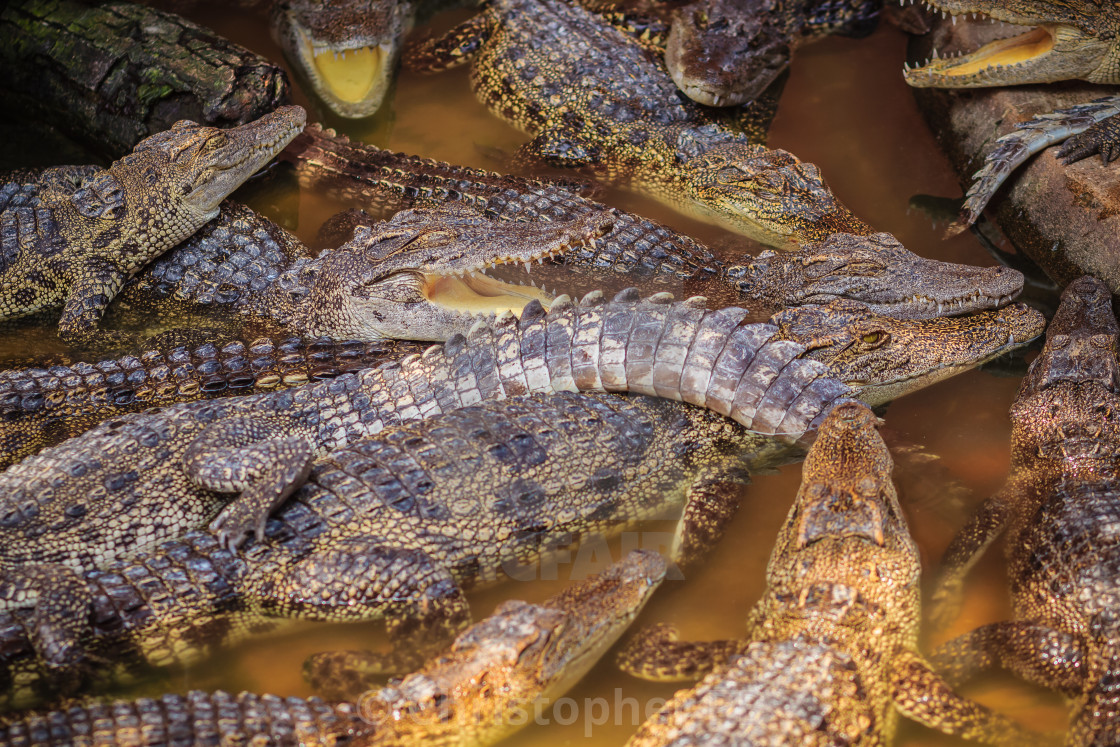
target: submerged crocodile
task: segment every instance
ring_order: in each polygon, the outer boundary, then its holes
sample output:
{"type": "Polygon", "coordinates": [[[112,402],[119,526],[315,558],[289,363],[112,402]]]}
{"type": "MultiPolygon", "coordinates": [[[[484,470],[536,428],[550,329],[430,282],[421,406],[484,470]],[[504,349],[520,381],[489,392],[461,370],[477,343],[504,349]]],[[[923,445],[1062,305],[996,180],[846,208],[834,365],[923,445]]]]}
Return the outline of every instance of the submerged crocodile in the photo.
{"type": "Polygon", "coordinates": [[[27,747],[64,747],[89,738],[90,724],[97,724],[97,738],[88,744],[107,747],[128,744],[138,746],[251,743],[323,745],[356,742],[370,746],[413,745],[422,741],[478,747],[500,740],[528,722],[524,715],[560,696],[585,674],[635,618],[666,574],[666,561],[652,552],[635,551],[613,566],[537,604],[515,601],[504,602],[488,617],[461,633],[447,650],[401,680],[357,697],[346,684],[345,657],[320,658],[320,662],[344,665],[329,670],[334,680],[323,683],[345,700],[338,702],[266,695],[193,692],[127,702],[76,705],[51,712],[14,715],[0,721],[0,742],[27,747]],[[136,722],[145,724],[143,735],[137,741],[136,722]]]}
{"type": "Polygon", "coordinates": [[[857,402],[838,405],[825,420],[804,464],[802,484],[767,566],[767,592],[751,613],[749,635],[741,641],[681,644],[663,627],[628,649],[631,665],[650,667],[663,676],[669,669],[711,673],[692,689],[680,691],[633,736],[628,745],[694,745],[720,743],[780,745],[890,744],[900,714],[945,733],[989,742],[1020,745],[1032,741],[1020,728],[978,704],[959,697],[938,677],[916,649],[920,621],[919,552],[907,529],[891,479],[893,464],[888,450],[876,430],[877,417],[857,402]],[[643,646],[652,657],[642,659],[643,646]]]}
{"type": "Polygon", "coordinates": [[[406,64],[418,70],[443,69],[470,60],[472,87],[493,112],[534,137],[518,153],[560,167],[588,167],[599,177],[644,191],[677,208],[694,212],[772,245],[789,248],[839,232],[866,234],[872,230],[838,201],[824,183],[817,168],[784,151],[769,149],[761,145],[777,102],[759,100],[736,112],[706,108],[682,98],[666,72],[639,42],[587,10],[562,0],[497,0],[446,36],[405,52],[406,64]]]}
{"type": "Polygon", "coordinates": [[[946,644],[937,653],[937,661],[948,677],[961,682],[981,670],[1003,666],[1028,680],[1059,690],[1071,698],[1074,710],[1067,745],[1105,745],[1120,742],[1120,703],[1115,690],[1120,671],[1120,627],[1116,615],[1116,600],[1120,595],[1120,540],[1115,529],[1120,523],[1120,476],[1117,446],[1120,441],[1120,369],[1117,359],[1118,328],[1108,287],[1088,275],[1072,283],[1063,293],[1061,306],[1047,331],[1046,347],[1030,368],[1011,410],[1012,434],[1011,472],[1004,487],[981,506],[947,549],[936,593],[943,621],[953,610],[967,571],[996,536],[1005,532],[1014,620],[987,625],[946,644]]]}
{"type": "MultiPolygon", "coordinates": [[[[665,30],[647,21],[639,27],[648,37],[658,33],[664,34],[665,62],[669,74],[680,90],[697,103],[711,106],[736,106],[756,100],[789,67],[792,54],[802,45],[830,34],[858,37],[866,36],[874,30],[882,5],[881,0],[799,0],[784,3],[777,0],[698,0],[675,9],[671,16],[669,28],[665,30]]],[[[622,2],[617,7],[624,14],[628,14],[632,3],[622,2]]]]}
{"type": "Polygon", "coordinates": [[[14,318],[62,304],[59,335],[65,339],[82,341],[93,336],[102,313],[127,279],[152,258],[181,242],[218,214],[218,203],[267,162],[302,129],[305,118],[302,108],[290,106],[233,129],[205,128],[185,119],[138,144],[133,153],[113,163],[108,169],[89,167],[57,167],[41,172],[37,186],[20,189],[21,175],[1,190],[0,212],[0,318],[14,318]]]}
{"type": "MultiPolygon", "coordinates": [[[[914,87],[970,88],[1083,80],[1094,83],[1120,84],[1120,4],[1090,0],[1067,0],[1058,4],[1033,0],[926,0],[936,10],[953,16],[977,14],[1030,29],[1023,34],[989,43],[977,51],[957,57],[936,58],[905,72],[906,81],[914,87]]],[[[962,230],[975,221],[1010,171],[1039,150],[1069,137],[1057,155],[1068,164],[1099,153],[1105,165],[1120,156],[1120,97],[1109,97],[1087,105],[1037,117],[999,140],[969,190],[961,216],[950,232],[962,230]]]]}
{"type": "MultiPolygon", "coordinates": [[[[313,457],[395,424],[514,394],[556,391],[631,391],[699,404],[746,425],[751,434],[776,444],[800,436],[836,402],[854,394],[878,404],[966,369],[1028,341],[1041,332],[1042,316],[1020,305],[966,317],[911,322],[878,317],[851,301],[786,310],[768,324],[746,324],[744,309],[704,310],[700,299],[673,305],[661,296],[638,302],[629,292],[608,303],[590,296],[579,307],[559,298],[547,314],[536,302],[529,303],[519,320],[511,316],[414,358],[284,392],[183,405],[125,417],[21,462],[0,475],[4,508],[0,514],[6,607],[35,608],[29,632],[46,661],[63,666],[73,654],[75,638],[87,617],[79,611],[88,599],[80,573],[99,578],[96,568],[128,552],[180,534],[221,510],[208,533],[191,534],[211,552],[238,544],[245,533],[259,535],[267,514],[314,472],[313,457]],[[231,504],[228,493],[243,492],[231,504]]],[[[428,484],[421,471],[398,498],[402,509],[427,511],[411,492],[428,484]]],[[[354,525],[348,508],[330,520],[354,525]]],[[[656,464],[678,464],[668,453],[657,458],[656,464]]],[[[580,483],[589,472],[581,466],[572,475],[580,483]]],[[[280,511],[300,511],[290,499],[280,511]]],[[[237,561],[237,572],[252,571],[237,561]]]]}

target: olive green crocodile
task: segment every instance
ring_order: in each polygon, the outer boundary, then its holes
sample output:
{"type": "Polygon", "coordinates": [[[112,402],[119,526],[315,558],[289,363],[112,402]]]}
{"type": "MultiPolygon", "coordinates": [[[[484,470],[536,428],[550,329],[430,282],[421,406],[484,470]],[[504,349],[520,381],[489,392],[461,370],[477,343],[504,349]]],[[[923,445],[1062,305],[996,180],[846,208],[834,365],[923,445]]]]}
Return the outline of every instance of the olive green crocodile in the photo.
{"type": "MultiPolygon", "coordinates": [[[[877,404],[971,367],[1026,342],[1042,332],[1042,316],[1020,304],[967,317],[907,321],[875,316],[857,303],[843,301],[785,310],[769,324],[748,324],[744,309],[704,310],[702,299],[676,304],[661,296],[638,302],[634,293],[625,293],[608,304],[593,295],[578,306],[559,298],[548,313],[532,301],[518,319],[511,315],[415,357],[305,387],[269,394],[179,405],[156,412],[124,416],[0,473],[0,533],[4,574],[0,588],[5,608],[35,609],[31,631],[46,660],[64,669],[86,617],[73,609],[84,604],[81,576],[123,554],[175,536],[217,514],[207,541],[226,548],[263,529],[268,512],[301,485],[316,456],[393,425],[479,402],[529,392],[590,390],[646,393],[701,405],[730,417],[772,442],[786,442],[803,434],[837,401],[853,394],[877,404]],[[243,492],[231,504],[230,492],[243,492]]],[[[693,552],[687,543],[679,552],[687,559],[693,552]]]]}
{"type": "Polygon", "coordinates": [[[61,305],[63,309],[58,332],[64,339],[80,341],[94,336],[102,313],[127,279],[148,261],[184,240],[217,215],[219,202],[268,161],[304,127],[304,111],[298,107],[284,107],[253,122],[226,130],[200,126],[186,120],[139,143],[132,153],[103,170],[86,167],[56,167],[39,174],[42,189],[10,193],[0,211],[0,318],[13,318],[61,305]]]}
{"type": "Polygon", "coordinates": [[[1120,369],[1117,359],[1118,326],[1107,285],[1085,276],[1069,285],[1048,331],[1045,349],[1033,363],[1010,413],[1012,428],[1011,471],[1005,486],[981,506],[947,549],[936,589],[939,622],[945,623],[952,616],[968,570],[1000,532],[1004,533],[1014,620],[982,627],[939,648],[935,661],[953,681],[962,681],[984,669],[1003,666],[1026,679],[1061,691],[1073,701],[1072,724],[1065,743],[1072,745],[1108,745],[1120,741],[1120,625],[1115,617],[1120,590],[1120,544],[1118,540],[1120,480],[1116,443],[1120,442],[1120,369]]]}
{"type": "Polygon", "coordinates": [[[664,626],[648,631],[622,654],[629,668],[665,675],[710,673],[695,687],[678,692],[661,711],[647,720],[628,744],[634,746],[724,744],[790,745],[875,745],[891,743],[900,713],[942,732],[993,743],[1022,745],[1034,741],[1030,734],[980,705],[955,695],[916,650],[920,619],[919,552],[907,529],[891,479],[893,464],[888,450],[876,430],[877,418],[858,402],[837,406],[824,421],[805,462],[801,487],[767,566],[767,590],[750,615],[748,636],[741,640],[681,645],[664,626]]]}
{"type": "Polygon", "coordinates": [[[604,179],[644,191],[679,209],[685,209],[779,247],[790,248],[840,232],[864,234],[872,232],[832,195],[814,165],[802,163],[790,153],[761,146],[777,101],[760,99],[737,111],[707,109],[681,97],[667,73],[637,41],[585,9],[563,0],[494,0],[482,12],[442,38],[405,52],[405,63],[416,69],[441,69],[470,60],[472,86],[496,115],[534,136],[519,153],[555,166],[588,168],[604,179]]]}
{"type": "MultiPolygon", "coordinates": [[[[402,680],[341,702],[246,693],[200,692],[102,704],[85,702],[49,712],[14,715],[0,719],[0,742],[23,747],[61,747],[79,743],[94,747],[157,747],[244,743],[323,745],[358,742],[375,747],[423,744],[483,747],[529,723],[526,714],[560,696],[598,660],[637,615],[666,574],[667,562],[655,553],[635,550],[616,564],[537,604],[508,600],[489,616],[460,634],[448,649],[402,680]]],[[[343,655],[324,655],[318,660],[332,690],[347,692],[347,657],[343,655]]]]}

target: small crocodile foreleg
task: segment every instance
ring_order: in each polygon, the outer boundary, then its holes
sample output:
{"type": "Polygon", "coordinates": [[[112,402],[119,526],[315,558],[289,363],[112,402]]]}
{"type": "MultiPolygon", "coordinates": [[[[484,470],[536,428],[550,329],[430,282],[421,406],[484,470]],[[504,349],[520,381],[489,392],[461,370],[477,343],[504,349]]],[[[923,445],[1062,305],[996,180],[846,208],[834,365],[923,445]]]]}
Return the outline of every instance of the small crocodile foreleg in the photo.
{"type": "Polygon", "coordinates": [[[952,686],[958,686],[984,672],[998,668],[1007,669],[1025,680],[1071,694],[1081,691],[1085,685],[1084,654],[1081,646],[1072,635],[1048,627],[1023,621],[1005,621],[983,626],[939,646],[931,658],[931,663],[952,686]]]}
{"type": "Polygon", "coordinates": [[[943,629],[959,615],[962,600],[964,579],[986,549],[1001,533],[1010,519],[1010,511],[1014,503],[1012,494],[1005,489],[985,501],[953,539],[946,550],[940,563],[940,569],[933,585],[930,615],[936,629],[943,629]]]}
{"type": "Polygon", "coordinates": [[[920,656],[906,649],[900,649],[895,653],[890,671],[890,684],[892,700],[900,713],[934,730],[966,739],[999,745],[1017,746],[1050,743],[1049,739],[1029,730],[977,703],[957,695],[943,679],[920,656]]]}
{"type": "Polygon", "coordinates": [[[665,623],[660,623],[644,628],[632,637],[618,657],[619,668],[632,676],[645,680],[665,682],[696,681],[736,655],[745,653],[751,642],[749,638],[738,638],[702,641],[679,641],[679,632],[676,627],[665,623]]]}
{"type": "Polygon", "coordinates": [[[187,448],[183,456],[183,465],[189,479],[200,487],[218,492],[240,492],[239,497],[225,507],[209,525],[210,530],[217,533],[222,544],[231,548],[239,545],[245,535],[254,535],[259,542],[264,537],[264,526],[269,514],[307,479],[315,456],[311,433],[303,434],[293,431],[291,421],[273,420],[258,416],[245,416],[220,421],[206,428],[187,448]]]}

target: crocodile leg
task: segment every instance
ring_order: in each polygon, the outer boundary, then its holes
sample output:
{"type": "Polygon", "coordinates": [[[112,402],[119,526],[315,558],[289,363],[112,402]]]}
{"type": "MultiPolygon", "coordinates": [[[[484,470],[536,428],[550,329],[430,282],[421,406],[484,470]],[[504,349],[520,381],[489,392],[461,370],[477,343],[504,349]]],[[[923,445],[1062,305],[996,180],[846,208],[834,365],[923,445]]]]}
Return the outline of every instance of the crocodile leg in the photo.
{"type": "Polygon", "coordinates": [[[469,19],[442,36],[409,46],[402,54],[402,63],[405,68],[422,73],[437,73],[457,67],[469,61],[471,57],[482,45],[494,30],[494,16],[487,13],[480,13],[469,19]]]}
{"type": "Polygon", "coordinates": [[[69,295],[65,302],[58,327],[58,334],[61,339],[71,343],[85,341],[96,335],[102,338],[113,333],[97,329],[98,323],[112,299],[117,295],[127,278],[117,267],[98,258],[94,258],[83,267],[77,270],[72,279],[69,295]]]}
{"type": "Polygon", "coordinates": [[[276,582],[269,578],[260,592],[265,609],[278,608],[285,615],[296,614],[306,619],[337,621],[369,619],[377,612],[387,620],[387,630],[394,649],[388,655],[365,651],[343,652],[343,662],[332,652],[312,656],[305,665],[305,676],[318,688],[331,693],[358,686],[357,692],[349,692],[347,697],[355,697],[374,683],[377,676],[411,669],[435,649],[443,645],[471,621],[470,610],[463,592],[448,570],[422,551],[386,545],[367,536],[350,537],[323,545],[329,549],[298,560],[276,582]],[[338,673],[344,671],[348,674],[342,679],[338,673]]]}
{"type": "Polygon", "coordinates": [[[1083,132],[1067,140],[1058,152],[1058,157],[1067,165],[1099,153],[1104,166],[1120,157],[1120,113],[1097,122],[1083,132]]]}
{"type": "Polygon", "coordinates": [[[950,543],[940,563],[940,569],[933,586],[934,591],[931,597],[930,617],[936,629],[942,629],[954,620],[959,613],[965,577],[989,545],[998,537],[1010,518],[1009,511],[1014,504],[1011,493],[1005,490],[994,495],[983,503],[950,543]]]}
{"type": "Polygon", "coordinates": [[[694,567],[722,537],[729,523],[739,508],[741,494],[745,485],[749,483],[749,475],[729,468],[727,471],[697,478],[689,488],[681,518],[679,522],[670,556],[680,569],[688,569],[694,567]]]}
{"type": "Polygon", "coordinates": [[[632,676],[646,680],[668,682],[697,680],[729,660],[732,656],[743,653],[752,641],[748,638],[740,638],[704,641],[679,641],[679,631],[673,626],[662,622],[642,629],[632,637],[618,657],[618,664],[621,669],[632,676]]]}
{"type": "Polygon", "coordinates": [[[314,448],[306,437],[292,434],[291,423],[273,422],[256,418],[240,417],[214,424],[203,431],[186,450],[183,456],[183,465],[190,479],[202,488],[222,492],[241,492],[240,496],[224,508],[209,526],[224,546],[233,547],[240,543],[244,535],[252,534],[261,541],[267,516],[305,481],[310,471],[315,454],[314,448]]]}
{"type": "Polygon", "coordinates": [[[931,658],[931,663],[950,685],[958,686],[983,672],[997,668],[1007,669],[1025,680],[1071,694],[1082,691],[1085,676],[1082,646],[1070,635],[1048,627],[1023,621],[1005,621],[983,626],[938,647],[931,658]]]}
{"type": "Polygon", "coordinates": [[[950,735],[991,744],[1008,745],[1025,745],[1045,743],[1049,741],[975,702],[961,697],[918,655],[905,649],[899,649],[896,653],[890,669],[890,685],[893,702],[900,713],[930,728],[950,735]]]}
{"type": "Polygon", "coordinates": [[[86,583],[71,569],[55,562],[23,565],[5,570],[0,575],[0,609],[33,608],[34,612],[28,629],[33,645],[41,658],[50,668],[67,669],[76,664],[83,650],[78,641],[88,625],[91,596],[86,583]]]}

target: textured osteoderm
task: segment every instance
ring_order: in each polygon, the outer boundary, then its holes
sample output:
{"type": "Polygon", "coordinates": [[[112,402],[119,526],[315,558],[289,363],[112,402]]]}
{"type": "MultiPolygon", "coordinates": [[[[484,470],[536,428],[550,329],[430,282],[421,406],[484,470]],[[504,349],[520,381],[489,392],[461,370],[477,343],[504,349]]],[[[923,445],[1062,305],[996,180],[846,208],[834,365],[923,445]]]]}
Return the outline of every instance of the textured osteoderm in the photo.
{"type": "Polygon", "coordinates": [[[681,691],[639,729],[630,746],[711,744],[717,740],[745,744],[883,744],[892,741],[899,712],[950,734],[1021,745],[1024,732],[980,706],[955,696],[917,654],[920,559],[904,520],[891,479],[892,459],[876,429],[877,419],[863,404],[845,403],[832,409],[805,461],[801,488],[775,545],[767,569],[767,590],[750,615],[751,626],[746,639],[685,645],[659,629],[624,652],[623,665],[635,672],[671,677],[671,672],[710,673],[692,689],[681,691]]]}
{"type": "MultiPolygon", "coordinates": [[[[88,737],[91,725],[96,724],[97,745],[133,744],[137,721],[144,724],[144,744],[203,744],[209,739],[222,743],[293,743],[323,745],[354,741],[375,746],[426,744],[488,746],[529,721],[524,716],[539,698],[557,698],[585,673],[637,615],[665,575],[666,561],[652,553],[637,550],[612,567],[536,605],[512,600],[501,605],[490,616],[460,634],[450,647],[413,673],[388,686],[364,694],[355,702],[336,702],[266,695],[195,692],[107,704],[84,704],[45,713],[20,714],[0,726],[0,742],[27,747],[64,747],[88,737]]],[[[345,652],[321,656],[320,661],[329,664],[335,687],[349,676],[345,652]]]]}
{"type": "Polygon", "coordinates": [[[321,3],[310,0],[279,0],[271,6],[271,34],[289,60],[310,83],[316,94],[337,115],[350,118],[367,117],[377,112],[390,89],[398,61],[403,36],[412,26],[417,3],[410,0],[346,0],[342,2],[321,3]]]}
{"type": "Polygon", "coordinates": [[[1029,370],[1010,412],[1012,427],[1011,471],[1005,486],[982,505],[949,546],[942,562],[935,595],[937,619],[944,624],[956,613],[965,574],[997,536],[1004,531],[1014,620],[983,626],[942,646],[934,660],[950,679],[961,682],[984,670],[1002,666],[1026,679],[1061,691],[1071,699],[1073,712],[1066,745],[1115,745],[1120,739],[1120,705],[1115,692],[1120,670],[1120,629],[1114,613],[1120,596],[1120,545],[1115,528],[1119,524],[1120,466],[1116,444],[1120,441],[1120,364],[1117,360],[1118,327],[1108,286],[1088,275],[1069,284],[1047,333],[1046,345],[1029,370]]]}
{"type": "Polygon", "coordinates": [[[148,261],[187,238],[218,213],[219,202],[283,148],[302,128],[306,117],[301,107],[288,106],[245,125],[225,130],[201,126],[186,120],[140,142],[132,152],[103,171],[77,167],[78,176],[70,189],[57,189],[57,182],[40,191],[28,204],[5,209],[0,216],[0,318],[18,317],[60,304],[64,306],[58,330],[62,336],[76,340],[92,335],[102,312],[126,280],[148,261]]]}
{"type": "Polygon", "coordinates": [[[832,33],[863,35],[873,30],[881,4],[873,0],[854,2],[836,2],[832,0],[797,0],[793,3],[770,0],[698,0],[676,11],[666,43],[665,60],[669,73],[682,92],[699,103],[711,106],[735,106],[757,99],[789,65],[792,49],[814,38],[832,33]]]}
{"type": "Polygon", "coordinates": [[[1021,292],[1022,274],[1009,268],[979,268],[924,259],[910,252],[889,234],[860,235],[833,233],[794,252],[768,253],[728,268],[695,240],[638,216],[602,205],[558,185],[460,167],[392,152],[355,142],[312,124],[288,149],[304,187],[394,208],[425,202],[468,204],[495,218],[531,222],[566,221],[596,214],[609,214],[613,225],[595,242],[572,247],[560,258],[563,272],[544,272],[550,285],[566,293],[565,278],[584,276],[597,287],[609,281],[607,273],[630,285],[636,277],[678,281],[692,292],[702,293],[717,305],[742,305],[767,315],[786,307],[845,298],[866,303],[876,312],[898,317],[915,318],[970,312],[1004,305],[1021,292]]]}
{"type": "Polygon", "coordinates": [[[965,88],[1053,82],[1078,79],[1096,83],[1120,84],[1120,5],[1110,1],[1078,0],[927,0],[934,10],[954,17],[973,14],[1016,25],[1031,27],[1026,33],[992,42],[974,52],[954,57],[936,58],[905,72],[906,82],[915,87],[965,88]]]}
{"type": "Polygon", "coordinates": [[[478,96],[500,117],[534,136],[520,151],[520,155],[558,166],[590,168],[598,177],[640,189],[680,209],[729,226],[767,243],[788,249],[842,231],[864,235],[872,231],[833,196],[815,166],[798,161],[791,153],[761,147],[776,102],[759,102],[748,111],[734,112],[702,107],[682,97],[663,67],[652,60],[646,47],[585,9],[561,0],[498,0],[447,35],[405,52],[406,63],[419,70],[434,70],[471,60],[471,82],[478,96]]]}

